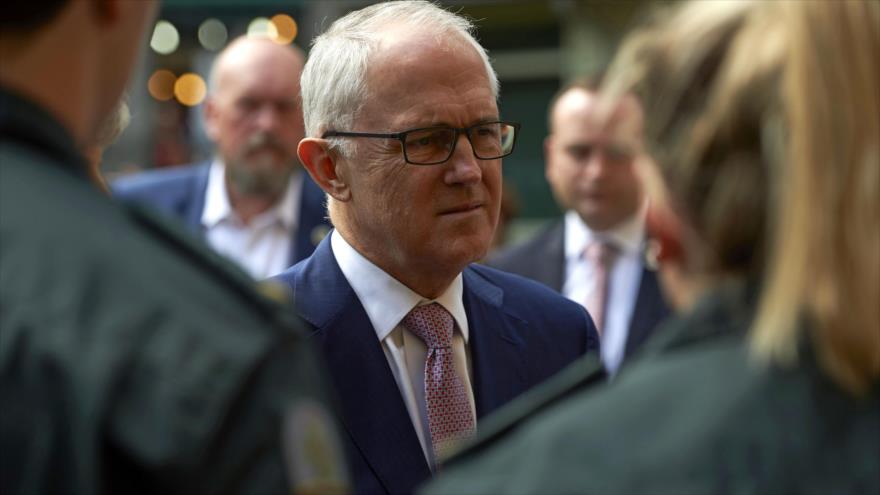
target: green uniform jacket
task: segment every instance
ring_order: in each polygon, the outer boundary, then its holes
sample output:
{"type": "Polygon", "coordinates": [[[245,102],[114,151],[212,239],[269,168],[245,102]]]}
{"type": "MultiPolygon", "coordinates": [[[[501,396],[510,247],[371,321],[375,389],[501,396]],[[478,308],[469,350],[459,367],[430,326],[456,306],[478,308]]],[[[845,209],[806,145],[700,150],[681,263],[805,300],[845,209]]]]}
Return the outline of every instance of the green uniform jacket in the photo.
{"type": "Polygon", "coordinates": [[[306,326],[282,307],[258,295],[250,281],[197,242],[148,214],[124,209],[98,191],[86,178],[85,165],[67,131],[41,108],[0,89],[0,431],[0,493],[150,493],[293,492],[344,486],[346,476],[336,440],[336,425],[320,365],[302,336],[306,326]]]}
{"type": "Polygon", "coordinates": [[[645,351],[608,385],[584,386],[596,380],[597,370],[587,362],[579,363],[496,417],[475,445],[458,458],[424,492],[428,494],[646,494],[875,494],[880,493],[880,386],[875,385],[868,396],[858,399],[846,394],[822,374],[808,345],[802,346],[799,364],[789,369],[758,365],[749,354],[745,334],[753,313],[747,291],[729,287],[703,300],[689,317],[669,323],[645,351]]]}

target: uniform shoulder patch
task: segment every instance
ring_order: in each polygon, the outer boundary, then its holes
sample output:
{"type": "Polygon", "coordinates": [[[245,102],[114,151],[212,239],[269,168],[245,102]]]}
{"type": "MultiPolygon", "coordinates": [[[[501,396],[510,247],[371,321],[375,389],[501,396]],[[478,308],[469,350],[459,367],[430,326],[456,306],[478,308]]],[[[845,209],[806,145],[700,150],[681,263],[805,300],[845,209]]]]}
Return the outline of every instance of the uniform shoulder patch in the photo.
{"type": "Polygon", "coordinates": [[[282,443],[292,493],[297,495],[338,494],[346,494],[352,492],[344,455],[334,419],[323,405],[314,399],[304,398],[293,403],[286,413],[283,421],[282,434],[282,443]]]}

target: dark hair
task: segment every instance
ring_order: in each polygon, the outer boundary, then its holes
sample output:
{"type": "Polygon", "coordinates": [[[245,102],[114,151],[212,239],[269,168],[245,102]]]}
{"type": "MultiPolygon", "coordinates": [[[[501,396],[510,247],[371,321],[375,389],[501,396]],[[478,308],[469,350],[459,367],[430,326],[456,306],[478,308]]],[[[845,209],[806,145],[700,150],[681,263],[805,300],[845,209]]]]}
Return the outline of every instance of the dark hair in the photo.
{"type": "Polygon", "coordinates": [[[15,33],[26,33],[43,26],[54,20],[70,0],[27,0],[6,2],[0,12],[0,30],[15,33]]]}

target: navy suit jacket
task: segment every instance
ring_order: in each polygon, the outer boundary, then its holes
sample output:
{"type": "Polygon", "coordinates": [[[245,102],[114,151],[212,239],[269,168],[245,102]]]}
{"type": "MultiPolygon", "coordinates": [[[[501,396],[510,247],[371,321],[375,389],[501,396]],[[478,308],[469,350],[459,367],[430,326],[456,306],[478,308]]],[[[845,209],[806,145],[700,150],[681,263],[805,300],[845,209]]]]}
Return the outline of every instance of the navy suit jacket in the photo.
{"type": "MultiPolygon", "coordinates": [[[[114,196],[125,202],[134,202],[145,205],[178,219],[198,235],[204,234],[201,219],[204,207],[210,167],[210,161],[194,165],[187,165],[153,170],[121,178],[113,182],[111,189],[114,196]]],[[[292,265],[310,255],[314,250],[315,246],[329,230],[324,204],[325,194],[312,180],[308,173],[303,170],[304,178],[300,200],[299,219],[292,241],[288,265],[292,265]]]]}
{"type": "MultiPolygon", "coordinates": [[[[498,269],[523,276],[542,283],[558,292],[562,290],[565,274],[564,234],[564,222],[560,220],[555,222],[524,243],[502,251],[489,258],[487,264],[498,269]]],[[[643,269],[637,297],[628,332],[624,354],[627,358],[643,344],[662,320],[669,316],[669,309],[664,299],[654,270],[643,269]]]]}
{"type": "MultiPolygon", "coordinates": [[[[328,363],[341,402],[342,420],[347,432],[349,457],[357,493],[410,493],[431,474],[409,415],[379,340],[361,303],[336,262],[328,235],[310,257],[274,278],[290,289],[297,311],[316,328],[314,336],[328,363]]],[[[463,271],[463,301],[468,320],[473,390],[477,417],[482,418],[525,391],[546,379],[588,351],[598,351],[598,335],[591,319],[583,308],[535,282],[479,265],[471,265],[463,271]]]]}

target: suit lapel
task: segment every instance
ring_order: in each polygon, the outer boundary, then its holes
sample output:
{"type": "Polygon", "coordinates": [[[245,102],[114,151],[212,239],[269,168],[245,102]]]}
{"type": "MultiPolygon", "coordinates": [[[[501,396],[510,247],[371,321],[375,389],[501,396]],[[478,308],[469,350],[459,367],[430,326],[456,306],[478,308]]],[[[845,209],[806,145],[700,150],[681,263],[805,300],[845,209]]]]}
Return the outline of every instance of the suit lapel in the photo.
{"type": "Polygon", "coordinates": [[[527,325],[527,323],[503,312],[501,306],[503,295],[502,289],[490,283],[470,268],[463,271],[464,283],[464,305],[468,320],[469,332],[469,343],[473,374],[472,386],[474,394],[477,418],[484,417],[520,393],[525,389],[527,366],[522,349],[524,343],[517,336],[517,327],[527,325]]]}
{"type": "Polygon", "coordinates": [[[304,176],[300,198],[299,217],[296,231],[292,240],[288,264],[292,265],[311,255],[317,243],[321,241],[331,229],[324,219],[326,215],[324,206],[325,194],[313,181],[307,172],[303,171],[304,176]]]}
{"type": "Polygon", "coordinates": [[[315,337],[322,348],[339,395],[344,424],[356,448],[388,491],[394,493],[409,491],[431,474],[412,423],[379,341],[364,309],[336,263],[330,245],[330,236],[326,236],[312,256],[297,274],[292,286],[295,302],[303,317],[317,328],[315,337]]]}
{"type": "Polygon", "coordinates": [[[196,167],[189,186],[190,190],[188,195],[189,201],[182,213],[185,224],[189,226],[194,231],[201,235],[204,231],[201,220],[205,205],[206,193],[208,182],[210,166],[210,161],[196,167]]]}
{"type": "Polygon", "coordinates": [[[558,222],[557,226],[550,231],[545,246],[545,251],[544,256],[551,270],[548,274],[549,278],[549,286],[555,290],[561,293],[563,286],[565,274],[565,262],[564,239],[565,233],[564,222],[558,222]]]}
{"type": "Polygon", "coordinates": [[[662,294],[654,271],[644,268],[641,279],[637,298],[628,333],[624,356],[628,357],[641,346],[660,322],[668,316],[669,311],[662,294]]]}

